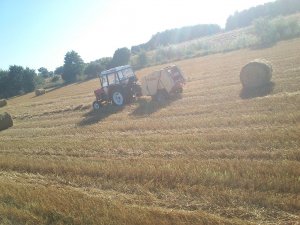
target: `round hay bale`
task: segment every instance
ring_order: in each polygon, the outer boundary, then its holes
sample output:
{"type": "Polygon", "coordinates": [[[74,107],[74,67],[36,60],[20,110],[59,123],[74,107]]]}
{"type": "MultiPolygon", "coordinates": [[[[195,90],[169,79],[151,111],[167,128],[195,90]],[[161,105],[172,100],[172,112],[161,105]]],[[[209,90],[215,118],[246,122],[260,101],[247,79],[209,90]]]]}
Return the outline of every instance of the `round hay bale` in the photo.
{"type": "Polygon", "coordinates": [[[36,89],[35,91],[35,95],[38,96],[42,95],[46,93],[45,89],[36,89]]]}
{"type": "Polygon", "coordinates": [[[11,115],[6,112],[2,113],[0,115],[0,131],[5,129],[9,129],[8,128],[13,126],[13,121],[11,115]]]}
{"type": "Polygon", "coordinates": [[[7,101],[4,99],[0,99],[0,107],[3,107],[7,105],[7,101]]]}
{"type": "Polygon", "coordinates": [[[243,67],[240,73],[240,79],[242,84],[244,88],[254,88],[263,86],[267,84],[271,81],[273,69],[272,70],[272,66],[268,61],[261,59],[257,59],[253,61],[252,61],[243,67]]]}

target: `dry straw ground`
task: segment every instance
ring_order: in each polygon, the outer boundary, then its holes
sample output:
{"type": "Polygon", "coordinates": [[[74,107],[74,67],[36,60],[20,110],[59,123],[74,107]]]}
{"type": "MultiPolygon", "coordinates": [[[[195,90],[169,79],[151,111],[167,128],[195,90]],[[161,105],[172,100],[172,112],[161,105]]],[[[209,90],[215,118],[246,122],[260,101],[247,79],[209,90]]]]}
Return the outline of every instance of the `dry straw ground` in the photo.
{"type": "MultiPolygon", "coordinates": [[[[0,223],[5,224],[184,224],[298,224],[300,211],[300,50],[300,38],[290,41],[282,42],[271,48],[259,50],[243,50],[177,62],[189,79],[181,97],[160,108],[148,98],[141,99],[137,102],[122,109],[109,107],[100,114],[92,113],[90,105],[94,99],[93,90],[99,86],[98,79],[71,85],[48,92],[44,95],[36,97],[33,93],[11,99],[5,110],[14,116],[14,127],[0,133],[0,223]],[[240,98],[241,87],[239,73],[242,66],[256,58],[265,58],[273,64],[274,71],[272,80],[275,84],[271,93],[265,97],[240,98]]],[[[148,68],[137,72],[139,77],[155,68],[148,68]]]]}

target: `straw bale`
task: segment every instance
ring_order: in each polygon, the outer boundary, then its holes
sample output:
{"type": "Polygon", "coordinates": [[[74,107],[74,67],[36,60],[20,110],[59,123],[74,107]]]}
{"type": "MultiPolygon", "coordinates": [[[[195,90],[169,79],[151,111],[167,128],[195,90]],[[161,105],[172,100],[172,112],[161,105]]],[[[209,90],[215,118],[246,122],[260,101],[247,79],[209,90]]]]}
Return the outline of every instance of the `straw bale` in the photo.
{"type": "Polygon", "coordinates": [[[36,96],[38,96],[42,95],[46,93],[45,89],[36,89],[35,92],[36,96]]]}
{"type": "Polygon", "coordinates": [[[272,74],[273,71],[271,63],[263,59],[257,59],[253,61],[252,61],[243,67],[240,73],[240,79],[242,84],[244,88],[254,88],[263,86],[271,82],[272,74]]]}
{"type": "Polygon", "coordinates": [[[3,130],[4,130],[8,128],[13,126],[13,121],[11,115],[6,112],[2,113],[0,115],[0,131],[3,130]]]}
{"type": "Polygon", "coordinates": [[[0,107],[3,107],[7,105],[7,101],[4,99],[0,99],[0,107]]]}

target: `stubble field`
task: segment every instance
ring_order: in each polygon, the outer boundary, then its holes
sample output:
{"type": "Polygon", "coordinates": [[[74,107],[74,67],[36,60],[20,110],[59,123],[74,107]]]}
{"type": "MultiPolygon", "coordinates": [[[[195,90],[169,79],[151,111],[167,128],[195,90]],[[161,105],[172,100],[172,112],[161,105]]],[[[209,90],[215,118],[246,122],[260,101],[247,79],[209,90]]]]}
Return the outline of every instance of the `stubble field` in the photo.
{"type": "MultiPolygon", "coordinates": [[[[161,107],[147,97],[123,108],[107,107],[100,113],[92,112],[91,105],[94,99],[93,91],[100,85],[97,79],[71,85],[51,91],[42,96],[35,97],[33,93],[10,99],[7,106],[0,110],[9,112],[14,118],[14,127],[0,132],[0,224],[183,224],[299,224],[300,202],[300,38],[279,43],[271,48],[256,50],[244,50],[175,62],[182,69],[188,81],[180,98],[173,100],[161,107]],[[256,58],[265,58],[273,64],[273,90],[268,96],[242,98],[239,72],[243,65],[256,58]]],[[[152,67],[137,72],[137,76],[143,76],[156,68],[152,67]]]]}

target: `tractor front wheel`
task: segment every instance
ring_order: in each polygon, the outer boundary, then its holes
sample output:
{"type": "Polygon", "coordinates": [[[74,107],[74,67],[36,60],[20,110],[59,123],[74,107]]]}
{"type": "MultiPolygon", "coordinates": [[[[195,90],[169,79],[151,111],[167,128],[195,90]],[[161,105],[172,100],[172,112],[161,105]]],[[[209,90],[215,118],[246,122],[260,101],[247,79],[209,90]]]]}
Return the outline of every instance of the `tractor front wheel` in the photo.
{"type": "Polygon", "coordinates": [[[100,110],[101,106],[101,103],[98,101],[94,101],[93,104],[93,109],[96,111],[100,110]]]}

